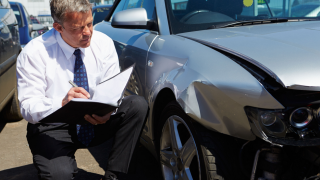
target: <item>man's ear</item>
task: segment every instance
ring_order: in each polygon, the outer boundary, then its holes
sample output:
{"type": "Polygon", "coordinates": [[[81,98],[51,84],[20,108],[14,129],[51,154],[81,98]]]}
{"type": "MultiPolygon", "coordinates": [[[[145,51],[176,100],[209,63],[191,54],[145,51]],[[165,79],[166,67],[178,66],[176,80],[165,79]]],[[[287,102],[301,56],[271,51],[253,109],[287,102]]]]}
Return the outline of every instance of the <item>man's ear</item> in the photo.
{"type": "Polygon", "coordinates": [[[63,28],[59,23],[55,22],[54,24],[53,22],[53,28],[59,32],[60,33],[62,33],[64,31],[62,30],[63,28]]]}

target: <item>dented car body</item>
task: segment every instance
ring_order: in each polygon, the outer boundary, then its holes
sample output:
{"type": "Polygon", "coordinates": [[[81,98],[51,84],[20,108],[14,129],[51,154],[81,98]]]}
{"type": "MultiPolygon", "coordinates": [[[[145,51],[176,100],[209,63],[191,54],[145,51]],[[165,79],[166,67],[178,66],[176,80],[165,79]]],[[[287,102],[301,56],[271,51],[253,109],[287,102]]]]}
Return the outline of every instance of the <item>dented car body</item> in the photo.
{"type": "MultiPolygon", "coordinates": [[[[218,81],[212,80],[207,83],[219,88],[227,96],[232,97],[231,104],[240,104],[239,111],[235,111],[238,120],[241,119],[247,120],[244,110],[247,106],[266,109],[285,109],[285,107],[295,107],[317,103],[319,96],[317,93],[320,87],[320,83],[317,79],[319,73],[318,68],[320,64],[319,57],[319,51],[317,47],[315,39],[320,38],[319,33],[319,22],[312,22],[294,22],[264,25],[258,26],[229,29],[221,29],[202,32],[195,32],[179,34],[181,36],[193,40],[217,50],[230,57],[233,61],[246,69],[248,74],[255,78],[251,79],[243,74],[238,70],[223,62],[219,63],[219,68],[224,68],[220,73],[221,75],[218,81]],[[292,96],[288,99],[284,100],[284,95],[277,95],[277,91],[295,92],[304,97],[302,100],[292,96]],[[233,82],[229,82],[227,79],[223,80],[226,73],[230,73],[233,82]],[[252,84],[257,82],[256,86],[246,84],[250,82],[252,84]],[[264,80],[269,78],[269,84],[264,80]],[[253,69],[246,65],[254,66],[253,69]],[[223,82],[221,87],[219,81],[223,82]],[[275,87],[270,88],[271,84],[275,87]],[[229,87],[233,91],[228,90],[229,87]],[[312,93],[314,97],[310,97],[312,93]],[[238,87],[242,89],[235,89],[238,87]]],[[[262,138],[268,139],[258,125],[251,126],[254,134],[262,138]]],[[[235,130],[228,132],[220,132],[243,138],[247,138],[233,133],[235,130]]],[[[281,144],[299,145],[296,143],[282,142],[281,144]]],[[[212,114],[208,117],[218,117],[212,114]]],[[[211,92],[208,96],[213,96],[211,92]]],[[[222,99],[226,101],[227,97],[222,99]]],[[[210,67],[214,67],[213,63],[210,67]]],[[[305,137],[302,141],[306,141],[305,137]]],[[[280,141],[274,140],[276,143],[280,141]]]]}
{"type": "MultiPolygon", "coordinates": [[[[115,2],[114,7],[104,21],[94,26],[95,30],[103,32],[113,39],[119,58],[121,69],[125,69],[136,62],[136,67],[127,87],[126,95],[135,94],[145,97],[149,104],[150,110],[149,116],[141,136],[141,143],[151,151],[160,161],[164,179],[218,179],[222,177],[232,179],[229,171],[236,172],[230,167],[225,167],[217,162],[211,162],[208,157],[227,156],[232,155],[223,153],[216,155],[203,141],[203,132],[210,133],[210,143],[215,144],[215,134],[223,134],[222,141],[231,137],[235,138],[241,148],[234,148],[241,152],[231,163],[238,164],[240,158],[240,166],[249,167],[250,174],[244,168],[242,174],[246,174],[253,180],[258,178],[273,179],[299,178],[292,173],[286,174],[282,167],[283,163],[290,162],[282,159],[285,149],[307,147],[320,145],[320,79],[320,52],[319,48],[320,34],[320,22],[318,17],[290,17],[291,7],[304,1],[272,0],[268,1],[260,0],[223,0],[191,0],[184,2],[176,0],[156,0],[144,1],[122,0],[115,2]],[[249,148],[256,153],[248,153],[251,160],[248,166],[242,164],[243,149],[248,143],[256,144],[249,148]],[[261,166],[259,171],[258,161],[266,161],[269,167],[261,166]],[[177,113],[171,112],[171,108],[176,108],[177,113]],[[270,170],[270,166],[277,167],[270,170]],[[274,157],[272,162],[269,157],[274,157]]],[[[317,150],[314,154],[305,148],[302,154],[308,154],[302,161],[313,161],[310,166],[319,166],[317,150]]],[[[311,171],[301,176],[301,179],[310,175],[311,171]]]]}

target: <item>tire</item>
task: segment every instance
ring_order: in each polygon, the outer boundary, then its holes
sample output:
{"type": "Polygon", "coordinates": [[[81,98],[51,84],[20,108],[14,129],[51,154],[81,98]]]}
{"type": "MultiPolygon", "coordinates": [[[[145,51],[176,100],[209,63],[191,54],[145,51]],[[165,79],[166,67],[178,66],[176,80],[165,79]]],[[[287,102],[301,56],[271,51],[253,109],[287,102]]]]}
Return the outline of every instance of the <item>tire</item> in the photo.
{"type": "Polygon", "coordinates": [[[22,119],[23,119],[22,114],[21,116],[20,110],[18,98],[18,94],[17,89],[16,87],[15,90],[14,94],[12,98],[7,104],[2,111],[0,117],[1,115],[1,119],[5,119],[7,122],[11,122],[18,121],[22,119]]]}
{"type": "Polygon", "coordinates": [[[210,131],[195,122],[187,115],[183,111],[176,101],[172,101],[164,109],[161,115],[157,131],[157,148],[159,156],[160,164],[164,180],[192,180],[219,180],[224,179],[226,180],[243,179],[238,163],[238,155],[240,148],[236,146],[235,139],[229,136],[210,131]]]}

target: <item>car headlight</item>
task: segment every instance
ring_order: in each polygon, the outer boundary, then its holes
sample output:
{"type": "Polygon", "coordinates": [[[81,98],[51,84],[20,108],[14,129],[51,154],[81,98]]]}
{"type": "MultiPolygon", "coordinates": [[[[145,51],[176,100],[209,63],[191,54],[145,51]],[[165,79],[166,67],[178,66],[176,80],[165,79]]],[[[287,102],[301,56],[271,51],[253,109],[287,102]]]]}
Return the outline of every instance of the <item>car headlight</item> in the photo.
{"type": "Polygon", "coordinates": [[[311,122],[313,118],[312,111],[310,108],[305,107],[301,107],[294,110],[291,114],[289,120],[291,125],[297,128],[302,128],[306,126],[311,122]]]}
{"type": "Polygon", "coordinates": [[[262,109],[250,107],[246,107],[245,110],[249,120],[255,124],[259,130],[267,134],[268,135],[278,137],[285,137],[286,131],[287,130],[286,125],[284,122],[284,115],[282,111],[283,110],[274,110],[262,109]]]}
{"type": "Polygon", "coordinates": [[[276,123],[276,122],[278,118],[277,113],[273,112],[263,112],[259,115],[261,116],[259,117],[262,124],[267,127],[270,126],[271,126],[276,123]]]}
{"type": "Polygon", "coordinates": [[[257,108],[251,107],[245,107],[245,111],[249,120],[253,132],[259,137],[269,142],[273,142],[279,144],[293,145],[302,146],[314,145],[320,145],[320,108],[319,104],[317,105],[312,105],[304,107],[294,107],[283,109],[274,110],[257,108]]]}

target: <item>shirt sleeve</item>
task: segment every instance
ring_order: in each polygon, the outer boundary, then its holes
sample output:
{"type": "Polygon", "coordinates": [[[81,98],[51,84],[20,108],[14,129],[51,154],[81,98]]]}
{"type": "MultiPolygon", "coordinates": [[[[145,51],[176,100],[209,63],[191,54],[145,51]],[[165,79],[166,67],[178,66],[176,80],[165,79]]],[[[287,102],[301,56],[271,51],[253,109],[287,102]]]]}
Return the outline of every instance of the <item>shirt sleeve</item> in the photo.
{"type": "Polygon", "coordinates": [[[101,52],[103,58],[102,59],[102,63],[103,65],[101,71],[102,79],[106,79],[110,78],[119,73],[120,73],[119,62],[117,53],[113,42],[110,38],[106,36],[106,41],[101,41],[104,42],[108,42],[104,44],[104,48],[101,49],[105,52],[101,52]]]}
{"type": "Polygon", "coordinates": [[[22,52],[18,57],[17,62],[17,82],[18,96],[20,108],[21,113],[25,120],[33,124],[37,123],[42,119],[52,113],[58,109],[62,106],[62,97],[53,99],[45,96],[45,91],[47,87],[47,83],[45,77],[46,65],[39,55],[39,57],[31,58],[26,54],[22,52]]]}

